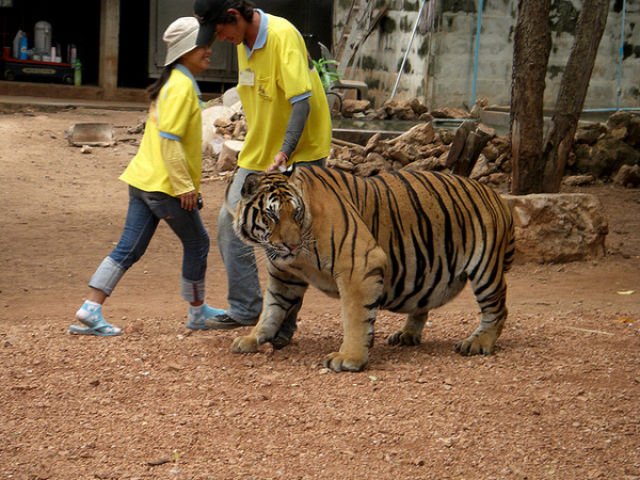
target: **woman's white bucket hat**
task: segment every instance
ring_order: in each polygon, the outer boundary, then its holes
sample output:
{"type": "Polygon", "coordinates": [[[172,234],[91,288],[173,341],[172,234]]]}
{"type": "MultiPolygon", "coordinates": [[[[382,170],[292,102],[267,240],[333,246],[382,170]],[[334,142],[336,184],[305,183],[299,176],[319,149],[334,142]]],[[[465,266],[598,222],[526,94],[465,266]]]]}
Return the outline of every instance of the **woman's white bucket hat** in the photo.
{"type": "Polygon", "coordinates": [[[199,27],[199,21],[194,17],[181,17],[170,24],[165,31],[163,35],[163,40],[167,46],[167,51],[164,67],[174,62],[184,55],[197,47],[196,43],[199,27]]]}

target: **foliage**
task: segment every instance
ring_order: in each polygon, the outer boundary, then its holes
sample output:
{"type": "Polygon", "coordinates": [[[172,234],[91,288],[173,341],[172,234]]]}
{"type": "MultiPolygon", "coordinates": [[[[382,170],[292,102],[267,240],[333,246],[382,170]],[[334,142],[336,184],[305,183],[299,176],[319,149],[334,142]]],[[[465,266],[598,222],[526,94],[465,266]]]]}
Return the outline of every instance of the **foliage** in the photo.
{"type": "Polygon", "coordinates": [[[330,60],[323,58],[316,60],[312,60],[314,66],[319,75],[325,91],[327,91],[335,81],[339,80],[340,77],[337,71],[337,67],[338,63],[336,60],[330,60]]]}

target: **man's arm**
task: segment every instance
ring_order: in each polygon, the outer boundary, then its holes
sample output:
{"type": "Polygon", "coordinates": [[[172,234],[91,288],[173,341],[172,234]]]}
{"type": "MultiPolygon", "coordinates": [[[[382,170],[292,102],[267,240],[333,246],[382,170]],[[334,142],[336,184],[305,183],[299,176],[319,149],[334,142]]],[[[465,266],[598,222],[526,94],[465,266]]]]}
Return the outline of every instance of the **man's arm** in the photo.
{"type": "Polygon", "coordinates": [[[278,169],[282,170],[286,169],[289,159],[293,153],[299,141],[306,124],[310,111],[309,95],[294,102],[285,134],[285,137],[280,152],[274,157],[274,162],[267,170],[272,171],[278,169]]]}

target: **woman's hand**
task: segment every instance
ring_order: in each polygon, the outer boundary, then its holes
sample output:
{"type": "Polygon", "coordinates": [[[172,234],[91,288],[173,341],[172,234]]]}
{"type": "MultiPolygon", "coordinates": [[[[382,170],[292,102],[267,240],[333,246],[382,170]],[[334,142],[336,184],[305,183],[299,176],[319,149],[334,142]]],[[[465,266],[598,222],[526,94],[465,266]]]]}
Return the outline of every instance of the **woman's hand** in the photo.
{"type": "Polygon", "coordinates": [[[196,191],[192,189],[192,191],[181,194],[176,197],[180,200],[181,208],[186,210],[191,211],[197,208],[197,203],[198,195],[196,191]]]}

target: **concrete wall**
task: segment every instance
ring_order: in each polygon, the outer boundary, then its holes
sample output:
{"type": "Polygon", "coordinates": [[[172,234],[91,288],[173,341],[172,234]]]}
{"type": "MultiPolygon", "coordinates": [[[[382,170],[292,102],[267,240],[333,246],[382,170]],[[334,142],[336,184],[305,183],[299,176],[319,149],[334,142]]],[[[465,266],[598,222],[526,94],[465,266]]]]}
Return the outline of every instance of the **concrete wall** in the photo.
{"type": "MultiPolygon", "coordinates": [[[[417,33],[411,45],[396,94],[397,98],[418,97],[432,108],[447,106],[469,106],[472,96],[478,0],[427,0],[418,23],[417,33]]],[[[618,83],[621,82],[619,107],[640,107],[640,0],[627,0],[624,22],[624,58],[621,71],[619,66],[623,0],[613,0],[611,5],[605,32],[601,41],[584,109],[615,108],[618,103],[618,83]]],[[[400,65],[408,46],[421,2],[417,0],[387,0],[388,14],[359,49],[352,66],[346,70],[345,78],[364,80],[370,85],[371,96],[378,106],[390,97],[397,79],[400,65]]],[[[476,82],[476,98],[486,98],[490,105],[509,105],[510,100],[513,35],[518,0],[484,0],[476,82]]],[[[573,46],[575,23],[582,4],[582,0],[552,0],[552,52],[550,57],[545,94],[545,107],[549,109],[553,107],[566,61],[573,46]]],[[[351,0],[334,0],[335,31],[340,33],[351,0]]],[[[376,0],[377,6],[385,2],[376,0]]]]}

